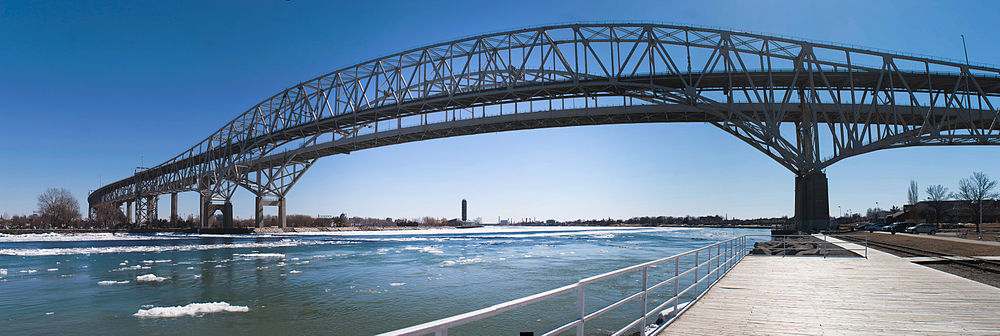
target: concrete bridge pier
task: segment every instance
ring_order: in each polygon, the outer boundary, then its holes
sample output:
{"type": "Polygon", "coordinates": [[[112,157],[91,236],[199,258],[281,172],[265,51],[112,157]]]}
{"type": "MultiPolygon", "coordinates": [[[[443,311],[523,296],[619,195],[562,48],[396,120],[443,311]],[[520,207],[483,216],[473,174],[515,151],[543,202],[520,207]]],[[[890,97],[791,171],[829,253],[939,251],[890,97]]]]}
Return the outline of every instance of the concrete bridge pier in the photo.
{"type": "Polygon", "coordinates": [[[213,200],[209,197],[202,195],[200,203],[200,224],[203,228],[208,226],[209,220],[215,213],[217,211],[222,211],[223,215],[223,218],[220,224],[223,228],[233,228],[233,211],[232,204],[229,200],[225,200],[224,203],[220,204],[213,203],[213,200]]]}
{"type": "Polygon", "coordinates": [[[171,225],[176,225],[178,218],[178,194],[175,192],[171,193],[170,217],[169,221],[171,225]]]}
{"type": "Polygon", "coordinates": [[[277,206],[278,210],[277,223],[279,227],[283,228],[287,226],[286,215],[286,202],[284,197],[278,197],[275,199],[271,199],[261,196],[257,196],[255,204],[255,226],[259,228],[262,227],[262,223],[264,218],[263,209],[264,206],[277,206]]]}
{"type": "Polygon", "coordinates": [[[799,232],[806,233],[815,233],[828,228],[830,222],[829,217],[828,182],[825,173],[815,171],[796,176],[795,189],[795,216],[796,228],[799,232]]]}
{"type": "Polygon", "coordinates": [[[127,221],[130,225],[134,224],[133,219],[133,205],[132,201],[128,201],[127,203],[126,201],[127,207],[127,212],[126,210],[127,217],[127,221]]]}

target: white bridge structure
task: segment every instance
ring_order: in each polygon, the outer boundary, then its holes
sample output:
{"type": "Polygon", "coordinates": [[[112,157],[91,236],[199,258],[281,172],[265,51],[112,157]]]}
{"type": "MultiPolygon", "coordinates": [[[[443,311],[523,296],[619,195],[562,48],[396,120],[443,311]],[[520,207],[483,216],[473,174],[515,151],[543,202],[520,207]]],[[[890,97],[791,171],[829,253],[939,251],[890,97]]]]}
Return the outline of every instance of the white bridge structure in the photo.
{"type": "Polygon", "coordinates": [[[999,115],[1000,68],[915,55],[721,29],[646,23],[604,23],[543,26],[475,36],[387,55],[302,82],[257,103],[199,143],[163,163],[97,189],[88,198],[92,210],[103,203],[126,207],[138,225],[156,222],[158,196],[171,194],[171,220],[176,219],[177,192],[199,192],[202,225],[219,209],[224,213],[223,225],[232,226],[232,196],[241,187],[256,195],[256,224],[261,224],[264,206],[278,206],[278,222],[284,227],[285,197],[316,160],[326,156],[415,141],[501,131],[602,124],[699,122],[711,124],[749,144],[795,174],[795,213],[800,231],[812,232],[826,227],[829,217],[825,168],[845,158],[882,149],[932,145],[994,145],[1000,143],[999,115]]]}

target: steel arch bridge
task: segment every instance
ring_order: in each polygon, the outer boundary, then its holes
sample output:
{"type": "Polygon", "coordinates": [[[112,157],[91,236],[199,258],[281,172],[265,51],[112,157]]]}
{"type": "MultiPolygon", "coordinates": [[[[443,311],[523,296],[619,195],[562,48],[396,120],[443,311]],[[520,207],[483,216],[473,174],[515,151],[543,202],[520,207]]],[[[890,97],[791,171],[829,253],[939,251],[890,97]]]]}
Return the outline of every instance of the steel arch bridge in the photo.
{"type": "Polygon", "coordinates": [[[845,158],[882,149],[930,145],[992,145],[1000,143],[997,107],[1000,103],[1000,68],[920,56],[730,30],[661,24],[606,23],[544,26],[476,36],[400,52],[319,76],[284,90],[255,105],[200,142],[166,162],[95,190],[88,199],[92,211],[99,204],[127,205],[130,221],[133,211],[139,224],[155,223],[158,195],[172,194],[171,220],[176,218],[177,192],[192,191],[200,193],[202,226],[216,210],[223,210],[225,225],[231,225],[233,193],[241,187],[256,195],[256,224],[261,225],[263,206],[278,206],[279,220],[284,227],[285,196],[312,164],[321,157],[407,142],[482,133],[554,127],[609,124],[695,122],[711,124],[743,141],[796,174],[796,215],[800,231],[814,231],[825,227],[829,220],[825,168],[845,158]]]}

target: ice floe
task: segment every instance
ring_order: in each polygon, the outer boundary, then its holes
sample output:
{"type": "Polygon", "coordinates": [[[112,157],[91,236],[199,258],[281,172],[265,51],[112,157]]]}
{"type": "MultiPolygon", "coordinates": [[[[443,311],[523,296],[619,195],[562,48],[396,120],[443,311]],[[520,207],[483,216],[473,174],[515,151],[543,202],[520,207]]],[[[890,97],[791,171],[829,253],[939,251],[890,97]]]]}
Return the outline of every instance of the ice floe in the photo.
{"type": "Polygon", "coordinates": [[[222,249],[251,248],[266,248],[317,245],[335,245],[350,244],[354,242],[336,241],[316,241],[282,240],[274,242],[263,242],[220,244],[201,244],[158,246],[128,246],[94,247],[54,248],[16,248],[0,249],[0,255],[25,256],[41,256],[87,254],[127,253],[136,252],[142,252],[149,253],[175,251],[188,251],[222,249]]]}
{"type": "Polygon", "coordinates": [[[102,285],[106,286],[108,285],[123,284],[127,284],[131,282],[127,280],[117,281],[109,280],[107,281],[100,281],[99,280],[98,285],[102,285]]]}
{"type": "Polygon", "coordinates": [[[167,279],[168,278],[156,276],[155,274],[145,274],[136,277],[136,281],[139,282],[161,282],[167,279]]]}
{"type": "Polygon", "coordinates": [[[244,306],[235,306],[225,302],[212,302],[210,303],[192,303],[184,306],[162,307],[155,307],[147,309],[140,309],[133,316],[141,318],[167,318],[189,316],[201,316],[206,314],[224,312],[248,312],[250,307],[244,306]]]}
{"type": "Polygon", "coordinates": [[[403,248],[405,249],[403,250],[413,250],[426,253],[437,254],[442,254],[443,252],[438,247],[434,246],[417,247],[413,246],[407,246],[403,248]]]}
{"type": "Polygon", "coordinates": [[[245,259],[258,259],[281,258],[285,258],[285,254],[279,253],[249,253],[245,254],[235,254],[232,256],[245,259]]]}

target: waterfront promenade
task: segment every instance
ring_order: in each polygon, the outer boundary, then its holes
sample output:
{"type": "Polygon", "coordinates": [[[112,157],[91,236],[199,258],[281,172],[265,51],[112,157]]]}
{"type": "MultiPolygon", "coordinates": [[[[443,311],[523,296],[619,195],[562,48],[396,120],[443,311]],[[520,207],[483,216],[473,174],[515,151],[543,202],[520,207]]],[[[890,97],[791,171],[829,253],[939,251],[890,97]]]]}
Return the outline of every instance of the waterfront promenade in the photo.
{"type": "MultiPolygon", "coordinates": [[[[747,256],[706,294],[659,335],[939,335],[1000,334],[1000,289],[916,264],[884,252],[868,249],[868,259],[858,258],[747,256]]],[[[837,245],[852,249],[860,248],[854,244],[837,241],[837,245]]]]}

